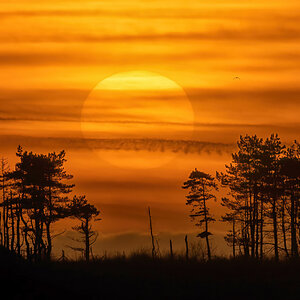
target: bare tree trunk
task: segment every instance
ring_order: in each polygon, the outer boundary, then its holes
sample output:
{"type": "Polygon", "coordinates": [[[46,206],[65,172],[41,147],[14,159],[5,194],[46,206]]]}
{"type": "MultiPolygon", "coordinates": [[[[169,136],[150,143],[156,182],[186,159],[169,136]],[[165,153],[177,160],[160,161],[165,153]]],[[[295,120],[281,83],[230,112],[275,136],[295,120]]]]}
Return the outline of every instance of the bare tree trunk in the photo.
{"type": "Polygon", "coordinates": [[[6,246],[6,240],[7,242],[6,235],[6,210],[5,197],[5,193],[3,190],[3,200],[2,204],[3,202],[2,213],[2,217],[3,223],[0,225],[3,225],[3,239],[2,244],[5,248],[6,246]]]}
{"type": "Polygon", "coordinates": [[[14,251],[14,247],[15,233],[15,226],[14,222],[15,216],[14,218],[13,201],[12,193],[11,191],[10,198],[10,210],[11,226],[11,240],[10,242],[11,246],[10,244],[11,251],[14,251]]]}
{"type": "Polygon", "coordinates": [[[256,229],[255,238],[255,254],[256,260],[259,256],[259,220],[258,216],[259,216],[258,208],[258,204],[257,195],[255,198],[255,225],[256,229]]]}
{"type": "Polygon", "coordinates": [[[236,242],[236,238],[235,225],[235,218],[233,215],[232,224],[232,228],[233,242],[232,244],[233,258],[237,257],[236,256],[235,249],[236,245],[235,247],[236,242]]]}
{"type": "Polygon", "coordinates": [[[244,254],[247,258],[249,255],[249,224],[250,222],[248,204],[249,200],[246,196],[245,203],[244,221],[244,223],[242,229],[243,242],[244,254]]]}
{"type": "Polygon", "coordinates": [[[36,261],[40,261],[42,257],[43,241],[43,223],[41,219],[41,212],[40,210],[36,210],[35,213],[35,232],[34,251],[34,258],[36,261]]]}
{"type": "Polygon", "coordinates": [[[299,256],[298,255],[298,249],[296,233],[295,218],[296,220],[295,207],[295,197],[293,193],[291,196],[291,253],[293,257],[299,256]]]}
{"type": "Polygon", "coordinates": [[[28,260],[31,260],[31,256],[30,245],[28,239],[28,229],[29,231],[28,225],[23,216],[22,207],[20,207],[20,218],[24,226],[23,233],[24,231],[24,238],[26,246],[26,255],[28,260]]]}
{"type": "Polygon", "coordinates": [[[272,209],[273,224],[273,228],[274,246],[274,250],[275,260],[277,260],[279,259],[278,244],[278,237],[277,220],[276,203],[276,199],[275,197],[273,198],[272,209]]]}
{"type": "Polygon", "coordinates": [[[173,250],[172,241],[170,238],[170,258],[173,259],[173,250]]]}
{"type": "Polygon", "coordinates": [[[205,187],[203,183],[203,199],[204,211],[205,227],[206,234],[205,239],[206,237],[207,252],[208,260],[212,259],[211,258],[211,254],[209,241],[208,234],[208,227],[207,212],[206,208],[205,191],[205,187]]]}
{"type": "Polygon", "coordinates": [[[1,213],[0,214],[0,245],[3,246],[3,238],[2,223],[2,218],[3,220],[1,213]]]}
{"type": "Polygon", "coordinates": [[[87,218],[85,221],[85,224],[81,225],[84,227],[85,237],[85,258],[87,262],[89,262],[90,254],[90,243],[89,236],[90,238],[89,231],[89,222],[87,218]]]}
{"type": "Polygon", "coordinates": [[[7,247],[7,242],[6,233],[7,235],[6,226],[6,216],[7,218],[6,210],[6,206],[5,202],[6,198],[5,189],[5,178],[4,174],[5,170],[5,161],[3,157],[1,160],[1,168],[2,178],[1,182],[2,194],[2,206],[3,204],[2,210],[3,228],[3,238],[2,245],[3,243],[4,247],[7,247]]]}
{"type": "Polygon", "coordinates": [[[185,237],[185,241],[186,255],[186,259],[188,262],[189,258],[189,253],[188,238],[186,234],[185,237]]]}
{"type": "Polygon", "coordinates": [[[252,194],[250,190],[249,200],[250,198],[250,210],[249,208],[250,214],[250,229],[251,247],[251,257],[254,258],[255,252],[255,205],[252,200],[252,194]]]}
{"type": "Polygon", "coordinates": [[[149,222],[150,230],[152,245],[152,257],[154,260],[155,256],[155,242],[153,234],[152,224],[152,220],[151,215],[150,207],[148,207],[149,222]]]}
{"type": "Polygon", "coordinates": [[[286,232],[285,225],[285,199],[282,200],[281,215],[281,224],[283,237],[284,249],[287,257],[289,257],[289,254],[287,246],[286,232]]]}
{"type": "Polygon", "coordinates": [[[45,223],[46,227],[47,245],[46,252],[46,256],[49,261],[51,259],[52,245],[51,233],[50,228],[50,223],[51,225],[50,221],[48,221],[45,223]]]}
{"type": "MultiPolygon", "coordinates": [[[[294,216],[295,214],[294,221],[295,224],[299,224],[299,213],[298,209],[299,207],[299,198],[296,198],[295,201],[295,211],[294,216]]],[[[298,248],[297,237],[296,239],[297,233],[297,228],[295,225],[295,256],[298,257],[299,255],[298,248]]],[[[297,188],[299,186],[298,183],[298,179],[297,182],[297,186],[296,184],[297,188]]],[[[300,240],[299,238],[298,240],[300,240]]]]}
{"type": "Polygon", "coordinates": [[[51,223],[53,218],[53,214],[52,197],[52,191],[50,186],[49,188],[48,194],[49,198],[49,213],[48,220],[45,222],[46,226],[46,227],[47,247],[46,252],[47,259],[50,260],[51,258],[52,247],[52,243],[51,230],[50,231],[51,223]]]}
{"type": "Polygon", "coordinates": [[[6,248],[9,248],[9,227],[8,223],[9,217],[9,208],[8,203],[6,198],[5,209],[5,222],[4,226],[5,236],[5,244],[6,248]]]}
{"type": "Polygon", "coordinates": [[[263,259],[263,228],[264,224],[263,213],[264,211],[263,198],[261,199],[261,203],[260,220],[260,259],[263,259]]]}
{"type": "Polygon", "coordinates": [[[17,219],[16,220],[16,246],[17,254],[19,255],[21,254],[20,235],[20,199],[18,196],[16,204],[16,215],[17,219]]]}

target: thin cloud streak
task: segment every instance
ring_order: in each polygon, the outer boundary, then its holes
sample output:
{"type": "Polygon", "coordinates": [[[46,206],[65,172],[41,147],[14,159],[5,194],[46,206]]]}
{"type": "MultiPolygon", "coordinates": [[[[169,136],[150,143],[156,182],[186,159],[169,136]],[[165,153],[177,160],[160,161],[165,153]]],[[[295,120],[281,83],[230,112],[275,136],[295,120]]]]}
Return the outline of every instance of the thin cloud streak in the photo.
{"type": "Polygon", "coordinates": [[[159,62],[167,59],[170,61],[176,61],[180,60],[185,61],[190,61],[199,59],[199,57],[209,59],[225,59],[227,55],[220,53],[205,51],[199,49],[199,51],[179,53],[149,53],[145,54],[141,53],[121,53],[118,55],[113,55],[108,51],[101,53],[89,53],[91,52],[84,53],[80,52],[76,53],[63,52],[51,53],[51,49],[48,53],[38,52],[35,53],[22,51],[13,53],[11,52],[0,52],[0,64],[4,66],[20,66],[24,65],[33,66],[44,65],[48,66],[72,64],[80,65],[93,64],[109,65],[119,63],[120,60],[126,58],[126,64],[130,64],[145,61],[145,55],[148,62],[159,62]]]}
{"type": "Polygon", "coordinates": [[[175,140],[153,139],[95,139],[73,138],[59,138],[49,137],[45,138],[41,137],[21,136],[12,136],[14,135],[6,136],[2,135],[0,138],[0,142],[6,146],[14,144],[17,145],[19,144],[27,146],[38,146],[42,148],[50,148],[54,146],[57,148],[80,149],[86,149],[90,148],[98,150],[131,151],[165,152],[169,151],[175,153],[183,153],[187,154],[191,153],[195,153],[199,154],[204,153],[208,154],[213,153],[223,154],[224,153],[230,153],[235,146],[232,144],[203,142],[194,140],[175,140]]]}
{"type": "Polygon", "coordinates": [[[177,8],[171,7],[167,9],[159,7],[153,8],[145,6],[146,9],[130,8],[124,8],[120,9],[116,8],[98,9],[100,8],[86,9],[76,9],[72,8],[68,9],[56,9],[55,7],[41,10],[42,9],[32,9],[20,10],[22,9],[1,11],[0,16],[1,18],[28,17],[26,18],[45,17],[77,17],[81,18],[88,17],[108,17],[140,19],[177,19],[178,17],[183,20],[203,19],[216,20],[230,20],[234,19],[253,20],[264,20],[270,18],[278,20],[278,22],[285,20],[299,20],[299,13],[296,11],[291,12],[291,7],[298,8],[294,4],[289,7],[251,7],[238,7],[236,6],[228,8],[214,5],[213,7],[208,6],[197,8],[193,7],[192,9],[185,7],[187,6],[177,8]]]}
{"type": "Polygon", "coordinates": [[[225,29],[221,28],[208,31],[198,32],[172,32],[145,34],[146,33],[134,34],[125,33],[121,35],[113,35],[105,34],[101,35],[97,33],[84,33],[65,32],[61,34],[46,34],[40,35],[18,34],[0,35],[0,43],[47,43],[51,42],[58,43],[94,43],[117,42],[121,42],[162,41],[180,41],[180,40],[200,42],[206,40],[211,41],[209,40],[250,41],[264,42],[285,41],[300,41],[300,35],[299,22],[293,25],[279,26],[276,28],[263,28],[254,26],[243,29],[225,29]]]}
{"type": "MultiPolygon", "coordinates": [[[[204,50],[200,46],[198,50],[187,50],[176,53],[161,52],[163,53],[140,53],[136,52],[130,53],[122,53],[113,55],[108,51],[100,53],[99,50],[95,53],[91,51],[87,51],[83,52],[80,50],[74,52],[66,51],[57,51],[54,53],[50,49],[49,52],[40,50],[40,52],[24,51],[22,48],[19,52],[5,51],[0,51],[0,64],[7,67],[38,66],[69,66],[104,65],[108,67],[117,64],[122,60],[124,65],[130,66],[133,63],[143,63],[146,56],[148,64],[158,64],[168,62],[202,63],[205,58],[206,64],[210,64],[210,69],[219,69],[231,71],[233,65],[227,63],[236,57],[234,53],[204,50]]],[[[235,63],[240,72],[274,72],[298,70],[300,63],[300,55],[295,50],[278,53],[270,53],[267,55],[263,52],[255,54],[249,54],[249,61],[240,61],[235,63]],[[273,63],[276,59],[276,64],[273,63]]]]}
{"type": "MultiPolygon", "coordinates": [[[[195,111],[195,121],[193,125],[196,129],[205,127],[222,131],[229,128],[236,129],[250,129],[259,128],[269,132],[274,132],[280,129],[289,129],[293,132],[299,128],[298,116],[299,114],[299,101],[300,89],[268,89],[254,90],[246,89],[242,90],[227,88],[229,89],[191,89],[186,90],[186,91],[195,111]],[[283,115],[279,118],[273,117],[283,115]],[[286,114],[282,115],[283,110],[286,114]]],[[[0,97],[0,117],[2,128],[6,124],[10,124],[11,130],[17,124],[13,122],[32,122],[32,127],[40,128],[47,126],[47,122],[65,122],[70,125],[73,123],[76,128],[80,128],[81,116],[81,110],[84,104],[85,99],[89,93],[89,90],[77,90],[2,90],[0,97]]],[[[141,114],[141,120],[134,121],[129,118],[123,121],[119,121],[116,117],[117,116],[103,110],[99,112],[88,121],[94,121],[98,123],[141,124],[151,124],[151,120],[147,121],[141,114]]],[[[193,123],[182,123],[178,124],[157,122],[157,124],[191,126],[193,123]]],[[[158,96],[163,101],[170,101],[170,106],[175,96],[174,97],[158,96]]],[[[149,102],[155,95],[148,98],[149,102]]],[[[104,108],[110,108],[109,105],[104,108]]],[[[35,131],[39,134],[39,130],[35,131]]]]}
{"type": "MultiPolygon", "coordinates": [[[[236,128],[234,129],[243,128],[261,128],[270,129],[286,128],[293,127],[300,128],[300,123],[293,123],[289,125],[283,124],[262,124],[240,123],[202,123],[198,122],[192,123],[185,123],[167,122],[163,122],[131,121],[124,121],[106,120],[108,121],[91,120],[91,122],[102,124],[138,124],[161,125],[174,125],[199,127],[222,128],[236,128]]],[[[81,121],[77,119],[67,118],[62,118],[56,115],[55,118],[49,118],[49,116],[46,117],[26,118],[8,117],[2,116],[0,111],[0,121],[14,122],[17,121],[25,121],[42,122],[40,123],[47,122],[56,122],[77,123],[81,121]]]]}

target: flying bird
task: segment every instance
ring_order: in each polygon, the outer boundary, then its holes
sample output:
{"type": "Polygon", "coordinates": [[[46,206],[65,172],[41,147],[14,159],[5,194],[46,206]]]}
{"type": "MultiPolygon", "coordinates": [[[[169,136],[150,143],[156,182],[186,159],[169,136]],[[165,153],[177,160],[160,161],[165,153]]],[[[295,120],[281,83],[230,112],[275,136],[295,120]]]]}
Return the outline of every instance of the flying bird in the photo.
{"type": "Polygon", "coordinates": [[[240,77],[236,76],[235,78],[234,76],[234,80],[240,80],[240,77]]]}

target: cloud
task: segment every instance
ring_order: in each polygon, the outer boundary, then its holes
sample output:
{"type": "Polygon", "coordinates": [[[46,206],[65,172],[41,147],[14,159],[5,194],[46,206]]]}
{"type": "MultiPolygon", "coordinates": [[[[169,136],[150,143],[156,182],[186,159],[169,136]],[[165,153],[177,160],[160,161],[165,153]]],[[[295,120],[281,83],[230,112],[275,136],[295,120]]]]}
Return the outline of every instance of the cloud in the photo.
{"type": "Polygon", "coordinates": [[[51,42],[60,43],[93,43],[116,42],[130,42],[153,41],[192,40],[200,42],[202,40],[215,40],[262,41],[297,41],[300,39],[299,24],[295,26],[282,26],[282,27],[270,30],[260,30],[260,28],[236,29],[222,29],[222,28],[210,31],[196,32],[172,32],[145,34],[146,33],[134,34],[110,35],[106,34],[90,33],[78,34],[71,32],[70,33],[66,32],[62,34],[47,34],[39,35],[25,34],[21,35],[17,34],[3,35],[0,36],[0,42],[27,43],[47,43],[51,42]]]}
{"type": "Polygon", "coordinates": [[[145,62],[145,58],[148,63],[158,63],[165,60],[172,61],[187,61],[194,60],[200,57],[203,59],[224,59],[227,55],[224,53],[219,53],[206,50],[191,51],[180,53],[126,53],[113,54],[108,50],[94,53],[91,51],[86,51],[86,49],[77,51],[57,51],[54,53],[50,50],[46,51],[40,50],[40,52],[36,51],[24,51],[23,49],[19,49],[19,51],[6,51],[0,52],[0,64],[3,66],[16,66],[51,65],[80,65],[93,64],[105,65],[118,64],[121,60],[123,64],[128,64],[145,62]]]}
{"type": "Polygon", "coordinates": [[[74,121],[78,122],[80,119],[81,110],[83,102],[90,92],[89,90],[81,90],[77,89],[47,90],[32,89],[24,90],[8,90],[2,89],[0,97],[0,119],[3,121],[50,121],[67,121],[69,122],[74,121]]]}
{"type": "MultiPolygon", "coordinates": [[[[229,87],[225,89],[189,88],[185,89],[187,95],[194,107],[196,118],[202,111],[219,114],[221,110],[223,115],[229,114],[229,117],[236,112],[241,115],[246,108],[249,113],[253,113],[252,119],[253,123],[247,122],[247,119],[241,117],[239,121],[232,119],[232,122],[213,121],[207,122],[196,122],[195,126],[221,126],[245,126],[249,125],[263,126],[276,124],[280,119],[269,121],[266,123],[255,122],[255,115],[260,113],[262,107],[267,107],[267,111],[263,111],[264,115],[268,111],[279,112],[283,109],[288,109],[292,111],[299,111],[299,103],[300,89],[296,88],[282,88],[244,89],[233,88],[229,87]]],[[[2,89],[0,97],[0,118],[3,120],[15,120],[68,121],[80,122],[81,110],[85,100],[90,92],[90,90],[70,89],[48,89],[8,90],[2,89]]],[[[173,95],[155,95],[151,94],[148,99],[145,95],[139,96],[149,100],[157,97],[161,100],[171,102],[179,96],[173,95]]],[[[295,119],[290,121],[295,124],[295,119]]],[[[110,121],[118,121],[113,119],[110,121]]]]}
{"type": "Polygon", "coordinates": [[[297,21],[299,18],[299,12],[296,10],[292,11],[294,5],[282,7],[273,7],[269,5],[265,6],[253,3],[253,5],[238,5],[239,3],[234,6],[228,7],[214,3],[211,6],[205,5],[201,7],[195,5],[191,7],[173,4],[166,6],[148,5],[144,3],[143,7],[134,5],[131,8],[129,5],[125,6],[103,8],[95,7],[91,9],[71,7],[68,9],[57,8],[54,6],[42,9],[30,8],[26,7],[26,10],[19,9],[11,10],[4,10],[0,12],[0,17],[5,18],[9,18],[22,17],[26,18],[47,17],[83,17],[110,17],[140,19],[171,19],[192,20],[196,19],[213,20],[259,20],[272,19],[276,18],[278,22],[285,20],[293,20],[297,21]]]}
{"type": "Polygon", "coordinates": [[[14,144],[17,146],[19,144],[24,145],[24,147],[37,146],[44,148],[58,147],[72,149],[86,149],[91,148],[99,150],[113,150],[136,151],[140,151],[145,150],[151,152],[163,152],[170,151],[176,153],[198,153],[196,154],[205,153],[210,153],[215,152],[220,154],[223,153],[230,153],[234,147],[232,144],[214,143],[191,140],[175,140],[153,139],[92,139],[59,137],[44,137],[22,136],[13,136],[15,135],[6,136],[2,135],[0,138],[0,143],[7,146],[14,144]]]}
{"type": "MultiPolygon", "coordinates": [[[[298,118],[299,114],[299,101],[300,89],[294,88],[237,89],[231,86],[226,89],[187,88],[186,92],[195,112],[194,131],[195,140],[205,141],[221,141],[225,143],[233,143],[241,133],[255,133],[262,135],[278,132],[283,138],[288,140],[296,138],[300,126],[298,118]]],[[[57,144],[63,147],[87,147],[87,144],[74,139],[70,141],[68,130],[72,130],[72,136],[76,135],[81,138],[80,124],[81,120],[81,112],[84,102],[90,91],[77,89],[47,90],[7,90],[3,89],[0,96],[0,125],[2,129],[2,134],[23,135],[19,141],[27,141],[34,144],[39,144],[30,137],[33,133],[30,128],[34,131],[34,136],[47,135],[53,137],[48,140],[41,140],[43,145],[57,144]],[[63,137],[55,141],[54,136],[59,134],[63,137]],[[48,132],[51,128],[57,132],[48,132]]],[[[137,121],[127,120],[121,121],[107,109],[99,112],[93,120],[100,123],[131,124],[152,124],[143,118],[137,121]]],[[[153,143],[137,141],[135,146],[141,148],[166,149],[174,151],[178,148],[180,152],[189,151],[195,152],[196,146],[191,144],[179,148],[170,143],[153,143]]],[[[102,141],[92,141],[88,142],[96,147],[100,146],[104,149],[121,147],[120,141],[114,144],[102,141]]],[[[163,101],[170,101],[170,106],[175,96],[158,96],[163,101]]],[[[122,147],[128,148],[130,143],[122,141],[122,147]]],[[[181,123],[181,128],[192,125],[188,123],[181,123]]],[[[167,125],[178,125],[173,122],[167,125]]],[[[149,101],[156,95],[151,95],[149,101]]],[[[156,122],[156,124],[168,124],[156,122]]],[[[18,139],[14,139],[15,144],[18,139]]]]}
{"type": "MultiPolygon", "coordinates": [[[[89,190],[95,189],[100,190],[111,190],[115,189],[122,190],[128,190],[143,191],[147,190],[150,191],[157,188],[167,190],[173,187],[174,182],[171,180],[165,180],[163,181],[151,179],[140,181],[142,180],[132,179],[131,180],[124,178],[116,178],[109,180],[106,178],[97,179],[93,178],[90,178],[87,180],[82,179],[80,182],[80,186],[84,186],[84,189],[89,190]]],[[[131,210],[137,207],[135,205],[129,209],[131,210]]]]}
{"type": "MultiPolygon", "coordinates": [[[[272,103],[276,105],[285,106],[288,104],[298,104],[299,102],[300,89],[293,87],[284,87],[286,88],[275,87],[271,88],[267,87],[256,89],[246,89],[242,87],[240,89],[227,87],[229,88],[211,89],[204,88],[202,89],[198,88],[194,88],[186,89],[187,94],[191,101],[195,102],[200,101],[206,101],[217,100],[222,101],[226,104],[228,104],[228,101],[233,102],[237,101],[241,103],[244,103],[248,101],[253,103],[255,102],[259,102],[263,104],[268,104],[272,103]]],[[[245,80],[242,77],[241,80],[245,80]]]]}

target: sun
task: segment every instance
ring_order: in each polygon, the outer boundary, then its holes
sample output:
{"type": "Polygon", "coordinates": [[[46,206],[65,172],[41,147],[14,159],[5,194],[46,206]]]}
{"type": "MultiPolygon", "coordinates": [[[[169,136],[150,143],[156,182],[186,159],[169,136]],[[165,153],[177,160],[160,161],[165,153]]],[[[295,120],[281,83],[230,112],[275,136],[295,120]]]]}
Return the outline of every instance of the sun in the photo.
{"type": "Polygon", "coordinates": [[[132,71],[114,74],[99,82],[89,95],[83,105],[81,123],[82,132],[88,143],[101,158],[116,166],[128,168],[148,168],[158,167],[173,158],[175,154],[156,149],[158,151],[149,150],[149,142],[154,141],[158,144],[162,140],[185,140],[191,137],[193,130],[194,113],[190,102],[186,94],[180,85],[168,78],[156,73],[144,71],[132,71]]]}

